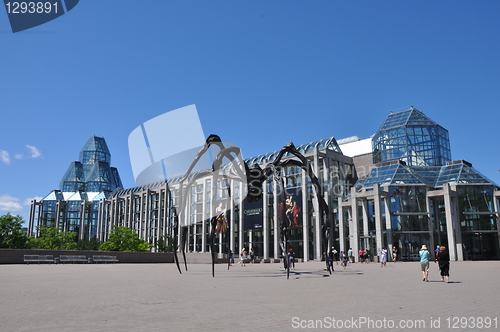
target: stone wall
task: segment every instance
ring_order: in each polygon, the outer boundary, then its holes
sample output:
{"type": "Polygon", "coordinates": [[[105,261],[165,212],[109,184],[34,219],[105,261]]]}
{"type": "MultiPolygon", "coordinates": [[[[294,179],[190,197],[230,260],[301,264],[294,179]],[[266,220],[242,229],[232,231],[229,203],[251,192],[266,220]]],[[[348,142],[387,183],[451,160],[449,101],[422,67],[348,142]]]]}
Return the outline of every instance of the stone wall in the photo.
{"type": "Polygon", "coordinates": [[[174,257],[173,253],[161,253],[139,252],[121,252],[115,251],[111,252],[99,251],[86,251],[54,250],[41,250],[19,249],[0,249],[0,264],[25,264],[24,259],[24,255],[53,255],[54,258],[58,258],[62,255],[84,255],[88,258],[92,258],[95,255],[105,255],[116,256],[119,263],[174,263],[174,257]]]}

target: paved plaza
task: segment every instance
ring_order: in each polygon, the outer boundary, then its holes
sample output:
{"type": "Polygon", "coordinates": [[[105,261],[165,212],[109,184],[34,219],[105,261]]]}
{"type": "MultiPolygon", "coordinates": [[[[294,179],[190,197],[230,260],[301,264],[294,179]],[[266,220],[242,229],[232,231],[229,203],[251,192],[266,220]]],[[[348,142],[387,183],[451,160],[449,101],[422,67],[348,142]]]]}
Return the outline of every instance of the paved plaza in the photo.
{"type": "Polygon", "coordinates": [[[0,328],[1,332],[22,331],[282,331],[310,330],[419,331],[442,330],[459,331],[500,330],[500,290],[499,281],[500,261],[467,261],[451,263],[449,284],[441,282],[437,265],[431,261],[430,282],[423,282],[419,262],[388,263],[384,269],[377,263],[350,265],[344,270],[339,264],[331,276],[325,271],[323,262],[298,263],[288,279],[279,264],[247,264],[246,268],[236,264],[228,271],[225,265],[217,265],[215,279],[211,275],[211,266],[206,264],[192,264],[188,266],[189,271],[179,275],[175,264],[118,264],[0,265],[0,328]]]}

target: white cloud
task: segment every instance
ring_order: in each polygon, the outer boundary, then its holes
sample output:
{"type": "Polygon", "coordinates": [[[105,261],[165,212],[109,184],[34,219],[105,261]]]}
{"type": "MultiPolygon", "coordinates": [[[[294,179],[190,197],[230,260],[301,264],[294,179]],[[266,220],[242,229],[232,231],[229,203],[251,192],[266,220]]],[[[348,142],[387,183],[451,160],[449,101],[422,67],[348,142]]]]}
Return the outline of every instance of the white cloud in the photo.
{"type": "Polygon", "coordinates": [[[0,196],[0,211],[7,211],[11,212],[16,211],[20,211],[22,210],[22,206],[18,201],[20,200],[8,194],[3,194],[1,195],[0,196]]]}
{"type": "MultiPolygon", "coordinates": [[[[34,146],[28,145],[25,146],[30,150],[30,153],[29,158],[38,158],[42,157],[42,153],[39,149],[34,146]]],[[[9,152],[5,150],[0,150],[0,161],[8,165],[12,164],[11,163],[11,158],[9,152]]],[[[14,155],[14,158],[20,160],[25,158],[25,155],[18,153],[14,155]]]]}
{"type": "Polygon", "coordinates": [[[22,205],[29,205],[27,206],[31,205],[31,201],[33,200],[40,201],[44,198],[43,197],[38,196],[32,197],[25,199],[25,200],[22,205]]]}
{"type": "Polygon", "coordinates": [[[10,158],[9,152],[4,150],[0,150],[0,160],[6,164],[9,165],[11,163],[10,158]]]}
{"type": "Polygon", "coordinates": [[[28,145],[25,146],[30,150],[31,154],[30,158],[37,158],[42,156],[42,154],[40,150],[34,146],[28,145]]]}

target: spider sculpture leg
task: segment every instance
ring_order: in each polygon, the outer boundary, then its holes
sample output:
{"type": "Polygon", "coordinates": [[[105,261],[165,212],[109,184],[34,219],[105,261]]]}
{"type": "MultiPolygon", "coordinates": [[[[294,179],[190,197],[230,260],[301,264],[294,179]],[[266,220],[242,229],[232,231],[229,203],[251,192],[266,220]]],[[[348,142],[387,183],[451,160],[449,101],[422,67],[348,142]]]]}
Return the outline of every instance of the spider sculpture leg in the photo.
{"type": "Polygon", "coordinates": [[[211,226],[210,235],[210,246],[212,262],[212,275],[214,278],[215,260],[216,256],[215,249],[215,232],[217,221],[215,216],[211,218],[211,223],[210,221],[211,226]]]}
{"type": "Polygon", "coordinates": [[[187,226],[186,226],[181,227],[182,236],[181,234],[182,243],[181,248],[183,256],[186,271],[188,270],[187,268],[186,253],[185,255],[186,249],[187,238],[188,232],[188,228],[187,226]]]}
{"type": "MultiPolygon", "coordinates": [[[[275,178],[277,178],[281,181],[280,175],[276,168],[279,167],[285,167],[291,165],[301,167],[308,175],[314,187],[319,210],[318,214],[320,221],[322,232],[322,247],[325,253],[328,246],[328,239],[330,223],[329,220],[329,210],[322,193],[320,184],[316,176],[312,170],[307,159],[296,149],[292,142],[285,145],[273,162],[265,167],[271,170],[275,178]],[[289,159],[281,163],[281,159],[286,153],[290,153],[300,160],[289,159]]],[[[325,260],[328,270],[331,275],[331,271],[327,259],[325,260]]],[[[283,231],[287,230],[287,226],[283,227],[283,231]]]]}
{"type": "MultiPolygon", "coordinates": [[[[178,254],[177,255],[178,241],[178,222],[176,221],[174,221],[173,229],[174,233],[173,242],[174,240],[174,251],[173,249],[174,256],[174,260],[178,269],[180,274],[182,274],[182,272],[180,268],[178,254]]],[[[175,217],[174,220],[179,218],[175,217]]]]}
{"type": "MultiPolygon", "coordinates": [[[[221,176],[219,171],[222,166],[223,159],[226,158],[233,164],[233,169],[237,174],[225,175],[221,177],[226,178],[232,178],[244,182],[247,180],[248,168],[241,156],[239,147],[230,147],[226,148],[220,139],[217,135],[210,135],[207,139],[205,144],[199,152],[188,170],[180,181],[180,186],[182,193],[180,196],[179,208],[182,213],[187,202],[185,198],[187,194],[187,190],[194,184],[196,180],[210,174],[214,175],[213,181],[216,183],[221,176]],[[218,146],[220,150],[213,163],[211,171],[204,171],[199,173],[191,178],[185,186],[184,184],[190,175],[193,168],[202,156],[202,155],[206,153],[211,145],[215,145],[218,146]]],[[[210,242],[212,254],[212,273],[214,277],[214,266],[216,258],[214,240],[215,242],[215,231],[216,219],[212,218],[212,225],[210,237],[210,242]]],[[[215,190],[212,194],[212,202],[215,202],[215,190]]],[[[185,248],[185,237],[182,237],[183,241],[182,247],[185,248]]],[[[231,197],[230,190],[228,190],[228,196],[231,197]]],[[[185,260],[185,262],[187,271],[187,264],[185,260]]],[[[187,234],[187,227],[186,229],[186,236],[187,234]]],[[[185,257],[184,250],[183,253],[185,257]]]]}

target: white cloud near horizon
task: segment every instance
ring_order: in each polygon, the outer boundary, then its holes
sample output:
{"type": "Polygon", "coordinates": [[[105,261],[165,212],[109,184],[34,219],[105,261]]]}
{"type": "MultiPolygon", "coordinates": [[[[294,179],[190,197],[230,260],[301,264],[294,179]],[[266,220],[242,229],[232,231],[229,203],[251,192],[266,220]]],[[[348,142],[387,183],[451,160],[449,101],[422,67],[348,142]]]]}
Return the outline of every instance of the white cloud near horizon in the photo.
{"type": "Polygon", "coordinates": [[[45,197],[38,196],[34,196],[36,197],[31,197],[27,198],[24,200],[23,205],[25,205],[30,206],[32,200],[40,201],[45,197]]]}
{"type": "Polygon", "coordinates": [[[1,195],[0,196],[0,211],[6,211],[11,212],[18,211],[22,211],[22,206],[18,201],[20,200],[17,198],[13,197],[9,194],[3,194],[1,195]]]}
{"type": "Polygon", "coordinates": [[[40,150],[34,146],[28,145],[25,146],[30,150],[31,154],[30,157],[33,158],[38,158],[42,156],[42,154],[40,150]]]}
{"type": "Polygon", "coordinates": [[[0,160],[4,163],[8,165],[11,163],[10,158],[9,152],[4,150],[0,150],[0,160]]]}

